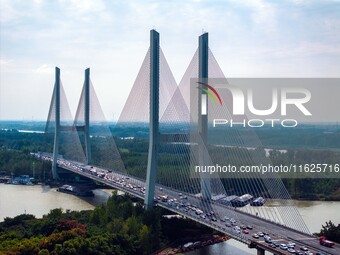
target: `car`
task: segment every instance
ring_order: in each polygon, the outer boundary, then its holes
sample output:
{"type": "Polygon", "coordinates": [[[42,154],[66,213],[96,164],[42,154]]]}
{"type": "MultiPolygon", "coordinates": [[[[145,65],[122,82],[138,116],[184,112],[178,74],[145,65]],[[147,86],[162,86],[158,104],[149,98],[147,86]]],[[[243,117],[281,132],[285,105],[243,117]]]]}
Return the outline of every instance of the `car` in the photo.
{"type": "Polygon", "coordinates": [[[264,236],[263,232],[259,232],[257,234],[259,237],[263,237],[264,236]]]}
{"type": "Polygon", "coordinates": [[[280,246],[280,249],[284,250],[288,250],[288,248],[286,244],[280,244],[279,248],[280,246]]]}
{"type": "Polygon", "coordinates": [[[298,251],[296,251],[295,254],[298,255],[304,255],[302,252],[298,251]]]}
{"type": "Polygon", "coordinates": [[[287,252],[288,251],[290,253],[294,253],[295,254],[296,253],[295,249],[291,248],[288,248],[287,252]]]}
{"type": "Polygon", "coordinates": [[[270,237],[266,238],[265,237],[265,242],[268,243],[272,243],[272,241],[270,237]]]}
{"type": "Polygon", "coordinates": [[[217,220],[217,218],[213,216],[211,219],[211,220],[216,222],[217,220]]]}
{"type": "Polygon", "coordinates": [[[252,236],[253,238],[258,239],[259,237],[255,232],[252,236]]]}
{"type": "Polygon", "coordinates": [[[247,229],[252,230],[253,228],[250,224],[249,226],[248,224],[247,229]]]}
{"type": "Polygon", "coordinates": [[[232,227],[233,226],[237,226],[237,223],[235,222],[231,222],[232,227]]]}
{"type": "Polygon", "coordinates": [[[293,249],[295,248],[295,246],[290,244],[287,244],[287,247],[293,249]]]}
{"type": "Polygon", "coordinates": [[[245,225],[241,225],[240,228],[244,230],[246,229],[246,226],[245,225]]]}
{"type": "Polygon", "coordinates": [[[242,233],[243,232],[245,234],[249,234],[249,231],[247,229],[243,229],[242,233]]]}
{"type": "Polygon", "coordinates": [[[294,242],[290,241],[289,240],[288,245],[296,247],[295,246],[296,244],[294,242]]]}
{"type": "Polygon", "coordinates": [[[231,224],[227,222],[228,223],[225,223],[226,228],[227,227],[231,227],[232,225],[231,224]]]}
{"type": "Polygon", "coordinates": [[[275,248],[277,248],[275,244],[273,242],[272,244],[271,242],[270,247],[275,248]]]}
{"type": "Polygon", "coordinates": [[[299,250],[305,251],[309,251],[307,250],[309,249],[304,246],[303,246],[299,248],[301,249],[299,250]]]}

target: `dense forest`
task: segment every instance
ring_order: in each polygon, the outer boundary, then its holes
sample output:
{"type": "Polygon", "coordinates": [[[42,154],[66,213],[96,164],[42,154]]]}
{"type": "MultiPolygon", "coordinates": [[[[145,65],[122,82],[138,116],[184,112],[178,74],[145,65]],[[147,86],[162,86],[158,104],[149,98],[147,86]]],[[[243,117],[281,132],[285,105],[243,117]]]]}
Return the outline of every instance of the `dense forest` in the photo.
{"type": "Polygon", "coordinates": [[[161,248],[166,244],[188,236],[197,237],[203,234],[212,234],[212,231],[205,227],[198,226],[194,223],[188,220],[178,219],[168,219],[161,216],[163,211],[159,208],[145,211],[141,203],[134,204],[127,195],[120,196],[113,192],[113,195],[108,199],[107,203],[97,207],[92,211],[69,211],[63,212],[62,209],[53,209],[41,219],[36,219],[33,215],[25,214],[20,215],[13,218],[6,218],[0,225],[0,254],[7,255],[76,255],[80,254],[85,255],[135,255],[148,254],[161,248]],[[180,233],[177,230],[180,225],[182,229],[180,233]]]}

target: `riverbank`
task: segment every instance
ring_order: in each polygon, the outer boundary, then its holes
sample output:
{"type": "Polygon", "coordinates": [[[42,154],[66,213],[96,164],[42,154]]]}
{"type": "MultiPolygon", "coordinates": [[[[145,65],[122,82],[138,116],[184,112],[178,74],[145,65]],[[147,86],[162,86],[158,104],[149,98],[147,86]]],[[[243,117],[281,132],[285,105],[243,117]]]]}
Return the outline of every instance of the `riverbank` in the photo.
{"type": "MultiPolygon", "coordinates": [[[[56,189],[49,186],[41,185],[30,186],[24,185],[12,185],[0,184],[0,222],[6,217],[14,217],[25,212],[30,213],[39,218],[50,211],[51,209],[60,208],[80,211],[81,210],[92,210],[96,206],[106,202],[112,191],[111,189],[96,189],[93,191],[95,195],[94,197],[79,197],[63,193],[57,192],[56,189]]],[[[320,201],[298,200],[291,200],[289,205],[296,206],[305,222],[309,227],[311,233],[319,232],[323,224],[327,221],[331,220],[335,223],[340,223],[340,201],[320,201]]],[[[265,205],[274,206],[281,202],[269,200],[265,205]]]]}
{"type": "MultiPolygon", "coordinates": [[[[82,210],[92,210],[97,206],[106,202],[112,193],[112,189],[94,189],[95,196],[88,198],[79,197],[63,193],[57,192],[56,188],[52,188],[48,186],[37,185],[33,186],[19,185],[12,185],[0,184],[0,222],[6,217],[14,217],[23,213],[32,214],[39,218],[48,213],[51,209],[58,208],[63,208],[64,211],[69,210],[81,211],[82,210]]],[[[331,220],[336,224],[340,223],[340,216],[338,212],[340,211],[340,202],[336,201],[309,201],[291,200],[291,204],[297,207],[303,219],[309,227],[311,233],[319,232],[323,224],[327,221],[331,220]]],[[[229,241],[207,246],[198,250],[194,250],[185,254],[192,255],[207,254],[211,255],[228,254],[253,254],[252,251],[235,241],[229,239],[229,241]]],[[[268,206],[274,206],[280,201],[269,201],[268,206]]],[[[178,248],[178,246],[171,246],[174,248],[178,248]]]]}
{"type": "Polygon", "coordinates": [[[204,235],[206,236],[201,236],[198,240],[198,238],[194,240],[192,238],[188,238],[185,240],[183,239],[170,245],[169,247],[161,251],[156,253],[155,255],[172,255],[185,253],[196,250],[201,249],[206,246],[213,245],[219,243],[224,242],[230,239],[230,237],[226,235],[204,235]]]}
{"type": "MultiPolygon", "coordinates": [[[[330,194],[320,193],[298,193],[294,194],[294,191],[291,195],[292,199],[304,201],[340,201],[340,187],[334,191],[329,193],[330,194]]],[[[307,179],[306,181],[308,181],[307,179]]]]}

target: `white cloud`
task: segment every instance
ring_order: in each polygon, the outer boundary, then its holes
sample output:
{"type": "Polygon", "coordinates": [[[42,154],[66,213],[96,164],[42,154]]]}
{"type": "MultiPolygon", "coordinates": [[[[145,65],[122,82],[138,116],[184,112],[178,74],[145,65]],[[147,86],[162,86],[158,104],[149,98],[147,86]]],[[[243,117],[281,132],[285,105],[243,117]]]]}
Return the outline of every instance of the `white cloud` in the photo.
{"type": "Polygon", "coordinates": [[[0,66],[3,67],[10,66],[12,61],[11,60],[1,59],[0,57],[0,66]]]}
{"type": "Polygon", "coordinates": [[[276,5],[268,1],[260,0],[249,0],[241,1],[233,0],[234,3],[243,6],[247,7],[250,11],[250,14],[252,19],[254,23],[254,29],[259,28],[264,30],[264,31],[269,33],[274,32],[277,30],[277,10],[276,5]]]}
{"type": "Polygon", "coordinates": [[[54,68],[51,66],[47,64],[42,64],[42,65],[35,69],[35,72],[39,74],[43,74],[52,75],[54,72],[54,68]]]}

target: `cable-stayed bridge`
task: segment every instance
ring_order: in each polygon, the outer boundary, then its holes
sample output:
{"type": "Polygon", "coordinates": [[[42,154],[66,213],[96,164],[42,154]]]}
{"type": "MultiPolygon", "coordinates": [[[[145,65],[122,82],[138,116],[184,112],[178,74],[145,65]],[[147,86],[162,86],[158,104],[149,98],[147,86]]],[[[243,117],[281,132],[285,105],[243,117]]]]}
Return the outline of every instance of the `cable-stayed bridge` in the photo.
{"type": "Polygon", "coordinates": [[[195,78],[203,83],[209,78],[226,78],[208,46],[208,33],[199,36],[199,46],[178,86],[161,49],[159,33],[152,29],[150,39],[150,46],[122,112],[113,130],[116,140],[112,137],[110,128],[103,123],[104,115],[90,79],[90,69],[85,69],[85,79],[75,119],[71,115],[61,81],[59,68],[56,68],[55,84],[46,126],[46,133],[54,135],[53,154],[45,153],[36,153],[38,158],[52,162],[52,174],[54,179],[62,179],[60,169],[64,169],[126,192],[134,196],[144,199],[146,208],[151,208],[156,204],[229,235],[235,239],[257,249],[258,254],[263,254],[268,251],[274,254],[292,254],[294,245],[287,247],[289,241],[295,243],[295,250],[305,247],[315,253],[322,250],[326,254],[340,254],[340,247],[328,248],[321,246],[316,238],[312,236],[297,209],[291,203],[291,198],[281,180],[274,172],[267,178],[263,178],[258,174],[250,172],[248,178],[239,177],[226,179],[220,178],[218,173],[197,173],[192,170],[193,166],[209,166],[217,163],[226,165],[232,160],[248,165],[270,162],[265,154],[244,149],[251,146],[261,147],[261,143],[255,133],[248,134],[246,140],[238,130],[228,130],[216,140],[211,138],[209,131],[209,117],[230,116],[228,101],[225,107],[214,108],[212,100],[208,100],[209,91],[205,90],[202,84],[198,83],[193,90],[192,79],[195,78]],[[275,206],[247,206],[236,208],[228,198],[230,195],[246,193],[259,197],[276,200],[275,206]],[[261,233],[265,233],[271,239],[261,237],[261,233]],[[227,199],[222,202],[217,198],[222,196],[227,199]]]}

